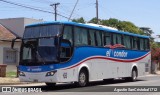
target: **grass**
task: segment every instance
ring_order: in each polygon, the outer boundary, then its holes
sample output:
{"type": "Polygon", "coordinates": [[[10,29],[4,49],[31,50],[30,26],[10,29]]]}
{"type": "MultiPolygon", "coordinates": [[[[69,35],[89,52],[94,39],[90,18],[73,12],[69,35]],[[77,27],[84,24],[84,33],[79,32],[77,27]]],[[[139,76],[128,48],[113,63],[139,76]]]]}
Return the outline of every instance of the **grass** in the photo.
{"type": "Polygon", "coordinates": [[[17,72],[6,72],[6,77],[10,77],[13,78],[17,76],[17,72]]]}

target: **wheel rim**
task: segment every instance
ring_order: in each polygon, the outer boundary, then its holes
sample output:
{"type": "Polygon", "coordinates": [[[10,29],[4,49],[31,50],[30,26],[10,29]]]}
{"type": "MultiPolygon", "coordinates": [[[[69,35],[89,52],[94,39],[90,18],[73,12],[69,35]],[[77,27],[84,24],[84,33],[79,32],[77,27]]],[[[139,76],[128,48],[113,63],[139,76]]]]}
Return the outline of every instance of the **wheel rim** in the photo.
{"type": "Polygon", "coordinates": [[[136,72],[137,71],[133,71],[132,76],[134,81],[135,80],[136,80],[137,77],[136,72]]]}
{"type": "Polygon", "coordinates": [[[83,73],[80,73],[79,80],[80,85],[82,86],[86,85],[86,77],[85,73],[81,72],[83,73]]]}

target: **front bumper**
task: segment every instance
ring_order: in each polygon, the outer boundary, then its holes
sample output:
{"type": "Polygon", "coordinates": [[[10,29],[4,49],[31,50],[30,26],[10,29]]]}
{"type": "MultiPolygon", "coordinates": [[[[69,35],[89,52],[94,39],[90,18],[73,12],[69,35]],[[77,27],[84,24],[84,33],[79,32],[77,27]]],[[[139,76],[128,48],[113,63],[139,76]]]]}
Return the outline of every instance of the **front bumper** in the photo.
{"type": "Polygon", "coordinates": [[[45,75],[49,72],[38,72],[34,73],[19,71],[24,73],[24,76],[21,76],[20,74],[19,78],[21,82],[51,82],[55,83],[59,81],[58,80],[56,76],[57,76],[57,72],[52,76],[47,76],[45,75]]]}

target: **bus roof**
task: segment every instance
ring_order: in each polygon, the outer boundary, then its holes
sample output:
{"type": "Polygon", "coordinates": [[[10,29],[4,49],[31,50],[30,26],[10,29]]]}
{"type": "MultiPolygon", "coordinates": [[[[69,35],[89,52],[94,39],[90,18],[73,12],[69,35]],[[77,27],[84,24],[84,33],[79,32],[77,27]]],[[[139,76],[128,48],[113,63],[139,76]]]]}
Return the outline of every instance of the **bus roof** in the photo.
{"type": "Polygon", "coordinates": [[[94,25],[79,23],[74,22],[62,21],[54,21],[52,22],[41,22],[33,24],[27,25],[25,26],[28,27],[32,27],[42,25],[46,25],[57,24],[61,24],[70,25],[82,27],[94,29],[104,31],[115,33],[123,34],[133,36],[144,38],[151,38],[149,36],[141,35],[127,32],[121,31],[115,29],[104,27],[101,26],[103,25],[99,25],[99,28],[98,25],[94,25]]]}

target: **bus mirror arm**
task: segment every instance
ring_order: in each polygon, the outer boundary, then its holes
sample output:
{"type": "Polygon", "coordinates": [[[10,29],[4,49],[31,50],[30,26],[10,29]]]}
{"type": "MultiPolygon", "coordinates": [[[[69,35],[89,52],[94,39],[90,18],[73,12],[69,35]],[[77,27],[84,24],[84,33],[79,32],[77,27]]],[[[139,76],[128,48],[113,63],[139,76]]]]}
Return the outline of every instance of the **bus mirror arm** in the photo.
{"type": "Polygon", "coordinates": [[[54,43],[56,47],[58,45],[58,41],[59,41],[58,37],[55,37],[54,43]]]}
{"type": "Polygon", "coordinates": [[[17,37],[14,39],[12,39],[11,48],[12,50],[14,48],[14,44],[17,39],[23,39],[21,37],[17,37]]]}

